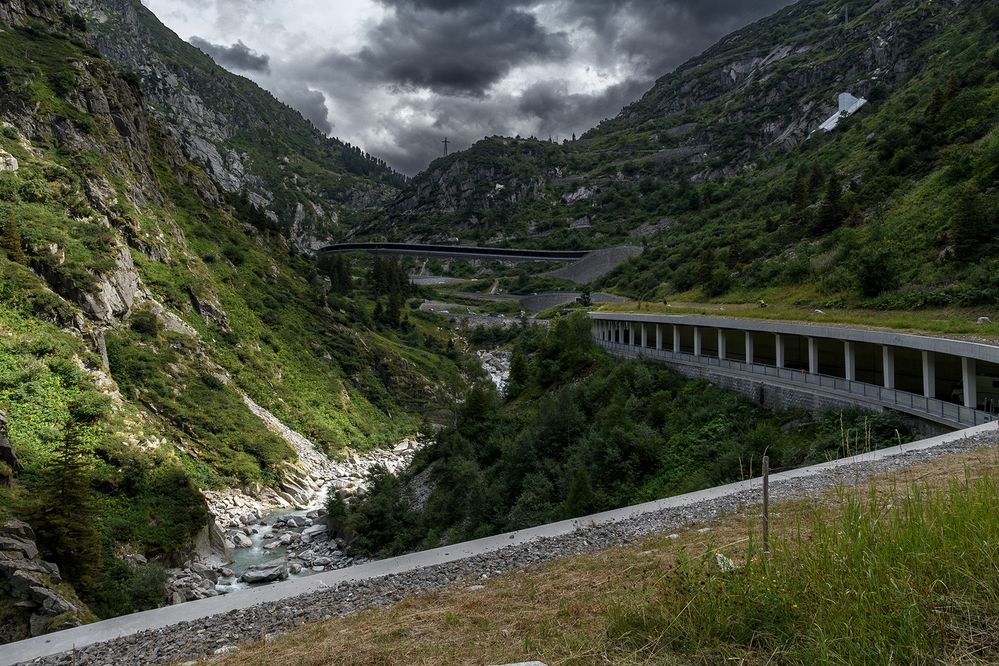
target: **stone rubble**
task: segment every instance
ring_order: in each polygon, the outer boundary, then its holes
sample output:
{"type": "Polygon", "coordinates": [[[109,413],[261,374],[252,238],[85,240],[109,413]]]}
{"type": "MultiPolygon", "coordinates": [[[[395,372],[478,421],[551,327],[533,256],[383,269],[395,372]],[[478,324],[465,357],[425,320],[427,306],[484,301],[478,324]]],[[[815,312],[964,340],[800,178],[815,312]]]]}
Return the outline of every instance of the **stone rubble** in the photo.
{"type": "Polygon", "coordinates": [[[280,490],[259,485],[220,491],[203,491],[214,523],[209,529],[210,536],[222,544],[199,548],[193,559],[167,572],[166,602],[174,604],[225,594],[237,589],[239,583],[260,584],[286,579],[291,575],[299,575],[352,566],[362,561],[343,552],[344,545],[327,535],[325,509],[316,508],[305,515],[286,515],[272,518],[283,509],[302,512],[321,503],[327,490],[332,489],[347,497],[364,492],[369,472],[379,465],[395,475],[407,466],[423,444],[415,439],[402,440],[391,449],[371,451],[362,455],[349,449],[342,460],[331,460],[316,449],[312,442],[286,426],[263,408],[244,396],[248,405],[273,430],[286,439],[299,455],[299,465],[289,465],[280,490]],[[255,537],[262,541],[262,555],[271,559],[247,567],[242,573],[232,570],[232,551],[253,548],[255,537]],[[274,551],[284,548],[282,557],[274,551]]]}
{"type": "MultiPolygon", "coordinates": [[[[505,572],[564,557],[633,542],[654,533],[673,532],[740,511],[759,502],[758,491],[753,490],[642,514],[618,521],[579,529],[567,535],[543,538],[453,562],[429,566],[398,574],[342,583],[320,591],[235,610],[220,615],[135,634],[68,653],[35,660],[32,664],[65,666],[114,663],[118,666],[161,664],[213,654],[217,649],[279,633],[304,624],[353,613],[368,607],[390,605],[413,593],[432,591],[505,572]]],[[[820,495],[835,487],[860,483],[872,476],[932,461],[940,456],[999,444],[999,434],[991,431],[926,450],[911,452],[871,462],[860,462],[808,476],[771,482],[772,501],[820,495]]]]}
{"type": "Polygon", "coordinates": [[[68,628],[82,625],[76,601],[68,599],[55,588],[62,580],[58,565],[39,559],[33,529],[27,524],[18,520],[11,520],[0,527],[0,582],[4,583],[15,601],[14,606],[22,617],[18,623],[17,618],[7,617],[0,631],[0,641],[6,642],[27,637],[20,632],[37,636],[52,630],[68,628]]]}
{"type": "Polygon", "coordinates": [[[498,390],[502,392],[505,388],[509,375],[512,357],[512,353],[498,350],[479,350],[476,353],[482,366],[498,390]]]}

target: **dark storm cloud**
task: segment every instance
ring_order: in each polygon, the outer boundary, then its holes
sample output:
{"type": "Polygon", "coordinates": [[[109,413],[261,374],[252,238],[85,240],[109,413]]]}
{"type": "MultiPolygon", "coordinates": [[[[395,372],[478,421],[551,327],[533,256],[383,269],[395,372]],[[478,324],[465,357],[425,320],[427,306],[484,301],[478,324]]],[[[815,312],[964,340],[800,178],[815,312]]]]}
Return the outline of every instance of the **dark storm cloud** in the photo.
{"type": "Polygon", "coordinates": [[[729,33],[790,3],[785,0],[374,0],[381,7],[355,18],[350,46],[337,46],[323,35],[302,27],[302,14],[331,12],[323,2],[280,3],[276,0],[156,0],[186,10],[210,3],[216,28],[226,44],[237,35],[252,43],[261,34],[269,34],[273,59],[250,50],[242,41],[223,47],[203,39],[191,40],[223,65],[244,71],[327,133],[335,127],[340,138],[364,147],[407,174],[414,174],[442,153],[441,139],[447,135],[453,148],[463,148],[488,135],[577,136],[642,96],[657,80],[729,33]]]}
{"type": "Polygon", "coordinates": [[[269,56],[265,54],[259,54],[252,50],[239,40],[230,46],[212,43],[198,36],[192,36],[189,41],[193,45],[208,55],[220,65],[225,67],[243,71],[264,72],[269,71],[269,56]]]}
{"type": "Polygon", "coordinates": [[[317,128],[327,134],[332,133],[334,125],[328,119],[328,110],[325,97],[322,93],[316,90],[300,89],[279,90],[278,97],[287,104],[297,110],[317,128]]]}
{"type": "Polygon", "coordinates": [[[515,133],[514,127],[530,126],[539,138],[579,133],[614,115],[649,89],[653,82],[735,29],[789,4],[790,0],[553,0],[547,3],[512,2],[498,3],[492,0],[378,0],[394,10],[367,34],[367,45],[355,56],[333,55],[325,64],[360,80],[430,90],[436,95],[416,105],[436,120],[432,125],[388,124],[379,134],[392,137],[391,148],[380,150],[390,162],[411,174],[440,154],[439,139],[446,134],[460,147],[486,135],[515,133]],[[517,96],[490,91],[490,87],[518,66],[559,64],[572,57],[590,60],[596,69],[626,70],[625,78],[592,93],[571,93],[569,81],[553,79],[534,82],[517,96]],[[547,4],[548,25],[558,25],[558,32],[547,29],[527,7],[547,4]],[[460,96],[475,96],[474,104],[459,101],[460,96]],[[580,35],[570,49],[569,33],[580,35]]]}
{"type": "Polygon", "coordinates": [[[627,56],[636,68],[635,75],[654,79],[668,73],[690,58],[700,53],[729,33],[790,4],[791,0],[563,0],[560,4],[561,19],[592,31],[598,38],[594,45],[595,56],[603,63],[627,56]]]}
{"type": "Polygon", "coordinates": [[[641,96],[648,88],[648,81],[644,79],[629,79],[607,87],[599,93],[589,94],[570,93],[565,82],[556,80],[537,82],[524,90],[515,108],[523,116],[538,119],[538,136],[546,139],[549,135],[562,137],[575,132],[581,132],[594,126],[604,119],[616,116],[622,108],[641,96]]]}
{"type": "Polygon", "coordinates": [[[534,16],[510,5],[497,6],[491,3],[462,3],[451,0],[397,0],[388,4],[396,10],[368,32],[366,46],[355,56],[334,56],[328,63],[349,67],[360,77],[407,88],[428,89],[440,94],[482,96],[490,86],[501,79],[516,66],[532,62],[561,60],[571,53],[565,33],[546,31],[534,16]]]}

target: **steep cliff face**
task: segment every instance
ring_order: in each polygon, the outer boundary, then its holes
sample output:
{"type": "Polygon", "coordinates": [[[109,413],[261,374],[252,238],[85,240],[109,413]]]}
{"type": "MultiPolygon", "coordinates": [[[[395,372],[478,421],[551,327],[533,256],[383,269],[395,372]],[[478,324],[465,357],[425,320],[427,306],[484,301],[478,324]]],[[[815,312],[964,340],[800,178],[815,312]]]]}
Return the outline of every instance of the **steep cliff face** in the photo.
{"type": "Polygon", "coordinates": [[[582,137],[583,151],[596,146],[634,152],[658,162],[675,164],[677,170],[700,181],[735,175],[771,155],[799,146],[836,108],[836,95],[845,90],[864,97],[889,92],[927,65],[917,50],[949,23],[967,12],[956,3],[892,2],[868,3],[819,0],[803,0],[763,20],[739,30],[660,80],[638,101],[582,137]]]}
{"type": "Polygon", "coordinates": [[[218,67],[209,57],[168,30],[137,0],[73,0],[72,4],[87,20],[90,41],[108,58],[136,74],[145,97],[153,103],[153,114],[169,129],[189,159],[202,166],[224,193],[245,195],[281,227],[300,251],[311,252],[346,231],[339,221],[344,210],[368,209],[390,200],[404,179],[382,163],[335,139],[326,138],[302,116],[248,80],[218,67]]]}

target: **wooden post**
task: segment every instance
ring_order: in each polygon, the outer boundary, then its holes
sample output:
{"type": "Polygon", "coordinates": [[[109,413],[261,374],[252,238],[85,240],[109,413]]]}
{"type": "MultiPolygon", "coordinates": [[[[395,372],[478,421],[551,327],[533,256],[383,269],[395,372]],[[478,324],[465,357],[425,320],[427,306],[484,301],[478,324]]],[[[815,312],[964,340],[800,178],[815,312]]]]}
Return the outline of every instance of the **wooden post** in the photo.
{"type": "Polygon", "coordinates": [[[764,554],[769,555],[769,459],[768,455],[764,455],[762,460],[763,472],[762,470],[763,488],[763,550],[764,554]]]}

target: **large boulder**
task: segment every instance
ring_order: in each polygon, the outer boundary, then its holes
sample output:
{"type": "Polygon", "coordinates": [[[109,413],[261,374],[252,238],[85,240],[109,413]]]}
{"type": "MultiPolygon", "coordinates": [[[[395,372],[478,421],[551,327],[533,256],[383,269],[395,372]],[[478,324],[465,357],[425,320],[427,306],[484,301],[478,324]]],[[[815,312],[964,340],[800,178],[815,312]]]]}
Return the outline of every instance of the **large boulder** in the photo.
{"type": "Polygon", "coordinates": [[[0,553],[3,553],[9,557],[22,557],[25,559],[30,560],[36,557],[38,553],[38,549],[33,541],[19,538],[0,535],[0,553]]]}
{"type": "Polygon", "coordinates": [[[0,172],[4,171],[15,172],[18,170],[19,166],[17,159],[2,149],[0,149],[0,172]]]}
{"type": "Polygon", "coordinates": [[[252,566],[245,571],[241,577],[241,581],[246,583],[253,584],[266,583],[281,580],[286,580],[289,574],[288,561],[283,558],[278,559],[252,566]]]}
{"type": "Polygon", "coordinates": [[[248,548],[252,547],[253,543],[251,539],[245,534],[241,532],[236,532],[232,534],[232,539],[234,544],[236,548],[248,548]]]}
{"type": "Polygon", "coordinates": [[[212,561],[232,562],[232,556],[225,535],[214,520],[211,518],[193,539],[193,551],[198,560],[207,562],[212,561]]]}
{"type": "Polygon", "coordinates": [[[39,559],[33,529],[23,521],[11,520],[0,526],[0,581],[12,607],[17,610],[15,614],[5,619],[5,625],[0,631],[0,641],[18,640],[69,627],[77,626],[90,617],[90,611],[72,593],[68,596],[57,588],[62,579],[57,565],[39,559]]]}

